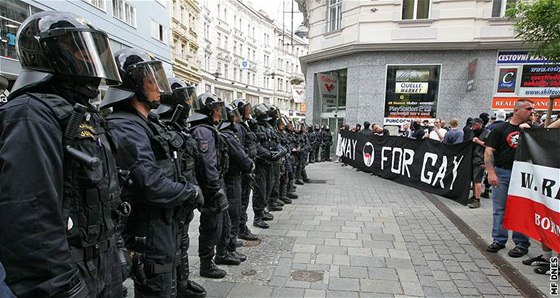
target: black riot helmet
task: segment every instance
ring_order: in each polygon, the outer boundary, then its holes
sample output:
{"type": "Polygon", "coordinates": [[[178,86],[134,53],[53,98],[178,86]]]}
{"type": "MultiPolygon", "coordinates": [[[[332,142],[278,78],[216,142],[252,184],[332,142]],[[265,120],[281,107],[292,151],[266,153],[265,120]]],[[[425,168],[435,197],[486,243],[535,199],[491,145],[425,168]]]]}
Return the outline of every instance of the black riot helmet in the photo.
{"type": "Polygon", "coordinates": [[[315,131],[319,131],[319,128],[320,130],[319,124],[314,124],[314,129],[315,131]]]}
{"type": "Polygon", "coordinates": [[[130,99],[136,96],[140,102],[148,103],[151,109],[158,108],[161,94],[171,93],[171,89],[161,61],[155,59],[152,55],[141,49],[129,48],[117,51],[114,56],[122,81],[121,86],[108,88],[107,92],[100,105],[100,108],[107,108],[130,99]]]}
{"type": "Polygon", "coordinates": [[[16,47],[22,70],[12,89],[11,98],[18,96],[31,88],[41,86],[56,79],[67,86],[76,87],[76,91],[92,97],[97,96],[100,81],[104,80],[107,85],[117,85],[121,83],[121,79],[114,61],[106,33],[95,28],[86,20],[71,13],[58,11],[48,11],[34,14],[23,22],[17,33],[16,47]]]}
{"type": "Polygon", "coordinates": [[[183,107],[179,120],[185,121],[192,112],[193,103],[197,100],[195,89],[195,87],[190,85],[186,83],[182,80],[175,77],[171,77],[167,79],[170,83],[170,86],[172,90],[172,93],[168,93],[162,94],[160,101],[161,105],[156,111],[160,116],[167,117],[172,115],[175,111],[180,104],[183,107]]]}
{"type": "Polygon", "coordinates": [[[269,106],[263,103],[259,103],[253,107],[253,112],[255,116],[255,118],[259,121],[268,121],[272,119],[269,115],[269,110],[270,110],[269,106]]]}
{"type": "Polygon", "coordinates": [[[227,118],[225,119],[224,120],[220,126],[220,130],[221,129],[229,127],[234,127],[234,125],[240,121],[241,117],[241,116],[238,109],[236,105],[232,103],[227,103],[229,104],[225,104],[225,111],[226,109],[227,118]]]}
{"type": "Polygon", "coordinates": [[[252,110],[251,103],[243,99],[236,99],[232,102],[237,108],[241,116],[240,121],[245,121],[250,119],[251,118],[252,110]]]}
{"type": "Polygon", "coordinates": [[[197,97],[197,100],[193,102],[193,107],[194,113],[189,117],[188,122],[194,122],[207,119],[214,125],[219,125],[221,121],[225,120],[227,116],[224,105],[224,102],[213,93],[206,92],[201,94],[197,97]]]}

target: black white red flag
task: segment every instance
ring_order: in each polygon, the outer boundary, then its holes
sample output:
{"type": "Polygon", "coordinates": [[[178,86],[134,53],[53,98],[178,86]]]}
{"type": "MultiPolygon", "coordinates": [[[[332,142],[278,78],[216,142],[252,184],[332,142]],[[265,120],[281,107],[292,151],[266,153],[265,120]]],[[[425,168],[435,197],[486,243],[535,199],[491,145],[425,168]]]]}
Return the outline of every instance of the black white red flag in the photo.
{"type": "Polygon", "coordinates": [[[516,152],[516,159],[514,163],[509,187],[504,220],[504,227],[509,230],[515,230],[541,242],[556,251],[560,251],[560,129],[531,129],[522,134],[516,152]]]}

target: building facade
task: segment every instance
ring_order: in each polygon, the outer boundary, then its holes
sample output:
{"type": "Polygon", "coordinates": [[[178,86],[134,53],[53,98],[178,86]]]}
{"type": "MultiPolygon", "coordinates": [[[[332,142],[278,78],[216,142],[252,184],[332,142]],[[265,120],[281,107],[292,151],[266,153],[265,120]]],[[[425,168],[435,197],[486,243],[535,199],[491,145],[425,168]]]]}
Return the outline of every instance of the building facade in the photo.
{"type": "Polygon", "coordinates": [[[8,78],[12,83],[17,77],[21,68],[16,56],[15,46],[16,40],[15,35],[21,23],[33,13],[50,10],[71,12],[86,19],[99,29],[104,31],[108,34],[113,52],[128,47],[142,48],[149,52],[162,61],[167,73],[171,75],[172,71],[172,63],[170,47],[169,12],[168,2],[161,0],[156,1],[128,0],[82,0],[48,1],[20,0],[1,0],[0,5],[0,32],[2,40],[0,47],[0,74],[8,78]]]}
{"type": "Polygon", "coordinates": [[[239,0],[223,0],[221,1],[201,1],[201,12],[199,43],[200,47],[199,54],[202,66],[202,83],[197,87],[198,92],[213,92],[227,102],[237,98],[243,98],[254,104],[261,102],[273,104],[277,106],[285,113],[291,116],[301,116],[305,111],[305,107],[294,98],[291,85],[304,82],[304,77],[300,66],[299,57],[307,54],[307,41],[290,33],[280,22],[272,20],[263,11],[258,11],[239,0]]]}
{"type": "Polygon", "coordinates": [[[197,2],[193,0],[173,0],[170,7],[171,19],[172,42],[171,46],[173,65],[173,74],[177,77],[192,85],[199,85],[201,82],[201,67],[198,55],[199,48],[198,41],[200,14],[201,10],[197,2]]]}
{"type": "Polygon", "coordinates": [[[504,17],[506,6],[512,0],[389,0],[367,1],[333,0],[297,0],[300,10],[304,13],[309,29],[309,55],[301,58],[307,82],[306,97],[308,121],[328,123],[337,128],[343,123],[354,124],[366,121],[397,126],[412,119],[458,118],[462,124],[469,117],[477,117],[482,112],[491,113],[492,109],[511,109],[514,99],[529,96],[537,101],[545,102],[548,95],[531,96],[529,88],[533,82],[526,82],[526,65],[534,62],[520,40],[516,39],[512,27],[513,22],[504,17]],[[516,55],[528,57],[524,62],[513,65],[503,60],[516,59],[516,55]]]}

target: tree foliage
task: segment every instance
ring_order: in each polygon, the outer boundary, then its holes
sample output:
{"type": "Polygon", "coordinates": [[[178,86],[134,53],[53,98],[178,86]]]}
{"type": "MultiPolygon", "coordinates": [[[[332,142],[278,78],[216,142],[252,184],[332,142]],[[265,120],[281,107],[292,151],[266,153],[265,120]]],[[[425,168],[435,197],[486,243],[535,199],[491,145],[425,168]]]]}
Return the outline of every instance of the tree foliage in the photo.
{"type": "Polygon", "coordinates": [[[517,38],[522,39],[535,49],[535,53],[552,61],[560,62],[560,0],[537,0],[531,3],[527,3],[522,0],[519,0],[507,10],[507,15],[510,19],[515,20],[514,29],[517,38]]]}

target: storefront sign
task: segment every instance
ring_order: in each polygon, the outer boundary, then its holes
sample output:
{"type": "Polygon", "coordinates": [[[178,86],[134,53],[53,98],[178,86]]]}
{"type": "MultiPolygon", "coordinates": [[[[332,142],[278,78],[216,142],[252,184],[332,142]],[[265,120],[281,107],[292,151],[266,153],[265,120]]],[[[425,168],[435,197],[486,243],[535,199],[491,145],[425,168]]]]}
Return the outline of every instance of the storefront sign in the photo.
{"type": "Polygon", "coordinates": [[[386,97],[385,104],[384,123],[387,125],[401,125],[406,119],[417,118],[435,118],[441,66],[437,65],[388,65],[387,70],[386,97]]]}
{"type": "Polygon", "coordinates": [[[500,68],[499,72],[498,89],[498,93],[514,93],[515,91],[516,84],[517,70],[516,68],[500,68]]]}
{"type": "MultiPolygon", "coordinates": [[[[548,107],[548,99],[550,95],[560,95],[560,65],[550,64],[546,59],[532,55],[529,51],[506,51],[504,52],[498,52],[497,63],[497,71],[496,93],[493,98],[492,107],[495,109],[504,109],[509,110],[513,109],[514,102],[520,98],[529,99],[535,101],[535,109],[544,110],[548,107]]],[[[555,104],[554,109],[559,110],[559,106],[555,104]]]]}
{"type": "Polygon", "coordinates": [[[427,94],[428,90],[428,83],[422,83],[402,82],[398,82],[397,81],[395,91],[396,89],[396,93],[407,94],[427,94]]]}
{"type": "Polygon", "coordinates": [[[336,106],[338,97],[338,86],[337,77],[335,76],[323,74],[318,74],[317,79],[318,77],[318,82],[321,102],[325,105],[330,106],[336,106]]]}

